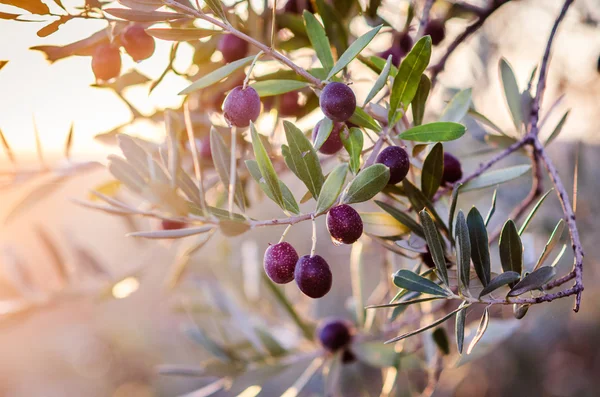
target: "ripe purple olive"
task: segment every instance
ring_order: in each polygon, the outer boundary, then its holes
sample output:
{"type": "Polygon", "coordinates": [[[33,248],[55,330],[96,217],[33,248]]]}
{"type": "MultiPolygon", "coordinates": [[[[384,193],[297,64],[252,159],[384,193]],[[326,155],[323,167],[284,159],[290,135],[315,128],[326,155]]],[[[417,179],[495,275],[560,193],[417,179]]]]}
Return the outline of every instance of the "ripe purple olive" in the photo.
{"type": "Polygon", "coordinates": [[[243,88],[242,86],[237,86],[226,97],[223,104],[223,114],[228,123],[232,126],[241,127],[247,127],[252,122],[256,121],[260,113],[261,108],[260,97],[254,88],[250,87],[243,88]]]}
{"type": "Polygon", "coordinates": [[[248,53],[249,45],[246,41],[232,34],[223,34],[220,39],[217,48],[222,54],[224,61],[228,63],[236,61],[245,57],[248,53]]]}
{"type": "Polygon", "coordinates": [[[119,76],[121,69],[121,56],[118,48],[108,44],[101,44],[96,48],[92,57],[92,70],[97,80],[106,81],[119,76]]]}
{"type": "Polygon", "coordinates": [[[445,184],[450,184],[454,183],[458,181],[462,178],[462,170],[460,161],[456,157],[449,153],[445,152],[444,155],[444,166],[442,178],[442,182],[445,184]]]}
{"type": "Polygon", "coordinates": [[[410,162],[408,154],[403,148],[396,146],[390,146],[380,152],[380,153],[377,157],[376,162],[386,165],[390,170],[390,178],[388,182],[389,185],[394,185],[402,181],[406,176],[410,168],[410,162]]]}
{"type": "Polygon", "coordinates": [[[309,12],[314,13],[314,9],[311,0],[288,0],[283,10],[287,13],[302,14],[304,10],[308,10],[309,12]]]}
{"type": "Polygon", "coordinates": [[[395,46],[393,46],[389,48],[389,49],[378,54],[379,56],[380,57],[386,60],[391,54],[392,56],[392,64],[395,66],[399,66],[400,62],[402,58],[402,52],[399,47],[395,46]]]}
{"type": "Polygon", "coordinates": [[[355,355],[350,349],[347,349],[343,351],[342,356],[342,362],[344,365],[353,363],[357,359],[355,355]]]}
{"type": "Polygon", "coordinates": [[[325,349],[331,352],[334,352],[349,345],[352,339],[352,335],[351,326],[346,321],[338,319],[334,319],[326,321],[319,326],[318,333],[318,337],[321,344],[325,349]]]}
{"type": "Polygon", "coordinates": [[[342,204],[329,210],[326,220],[327,227],[333,241],[339,244],[352,244],[358,240],[362,234],[363,230],[363,223],[361,218],[357,211],[347,204],[342,204]]]}
{"type": "Polygon", "coordinates": [[[155,52],[155,41],[153,37],[147,34],[143,26],[135,24],[127,27],[121,34],[121,42],[127,53],[136,61],[140,61],[149,58],[155,52]]]}
{"type": "Polygon", "coordinates": [[[402,57],[409,53],[413,46],[413,40],[409,33],[408,32],[404,32],[394,40],[394,45],[397,46],[400,50],[401,57],[402,57]]]}
{"type": "Polygon", "coordinates": [[[320,107],[324,114],[330,119],[334,121],[343,122],[349,119],[355,111],[356,105],[356,98],[351,88],[344,84],[339,82],[333,82],[326,85],[324,89],[322,90],[320,98],[320,107]]]}
{"type": "Polygon", "coordinates": [[[332,274],[330,268],[325,259],[318,255],[313,256],[305,255],[299,259],[296,265],[294,277],[299,289],[306,295],[314,299],[320,298],[326,295],[332,287],[332,274]]]}
{"type": "Polygon", "coordinates": [[[164,230],[175,230],[182,229],[187,227],[187,225],[185,222],[174,220],[165,219],[161,220],[161,229],[164,230]]]}
{"type": "Polygon", "coordinates": [[[281,116],[286,117],[295,116],[300,112],[301,108],[298,102],[299,100],[299,95],[297,91],[293,91],[282,94],[279,99],[279,112],[281,116]]]}
{"type": "Polygon", "coordinates": [[[445,28],[443,20],[437,19],[429,21],[424,30],[424,35],[430,35],[433,45],[437,45],[444,40],[445,36],[445,28]]]}
{"type": "MultiPolygon", "coordinates": [[[[331,155],[336,153],[343,148],[343,143],[340,134],[345,127],[344,123],[334,123],[332,130],[329,136],[322,145],[319,149],[319,152],[324,154],[331,155]]],[[[314,142],[318,134],[319,129],[322,121],[319,121],[314,128],[312,134],[312,138],[313,142],[314,142]]]]}
{"type": "Polygon", "coordinates": [[[277,244],[269,246],[265,252],[263,265],[266,273],[272,281],[278,284],[283,284],[291,282],[294,278],[294,273],[299,257],[292,245],[286,242],[282,242],[277,244]]]}

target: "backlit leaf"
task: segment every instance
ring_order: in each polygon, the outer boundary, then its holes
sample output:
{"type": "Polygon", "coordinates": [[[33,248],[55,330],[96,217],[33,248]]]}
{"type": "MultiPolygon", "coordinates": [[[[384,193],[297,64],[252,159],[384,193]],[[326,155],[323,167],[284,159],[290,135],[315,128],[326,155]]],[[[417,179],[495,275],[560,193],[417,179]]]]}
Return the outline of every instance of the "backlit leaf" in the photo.
{"type": "Polygon", "coordinates": [[[562,117],[558,123],[553,131],[543,145],[547,146],[548,145],[559,135],[563,128],[566,122],[570,112],[570,110],[568,110],[562,117]]]}
{"type": "Polygon", "coordinates": [[[389,55],[384,68],[381,73],[378,77],[373,86],[369,92],[364,102],[363,107],[367,105],[379,92],[386,84],[389,76],[392,60],[392,55],[389,55]]]}
{"type": "Polygon", "coordinates": [[[336,202],[343,187],[348,167],[347,164],[340,164],[331,171],[324,183],[317,201],[315,213],[319,214],[326,211],[336,202]]]}
{"type": "Polygon", "coordinates": [[[334,63],[333,57],[331,51],[331,47],[325,30],[319,21],[315,17],[313,14],[306,10],[304,10],[303,15],[306,28],[306,32],[313,48],[315,50],[316,54],[324,68],[329,71],[333,67],[334,63]]]}
{"type": "Polygon", "coordinates": [[[538,201],[534,207],[530,212],[519,230],[519,235],[522,235],[533,218],[539,208],[546,198],[554,189],[551,189],[543,195],[538,201]]]}
{"type": "Polygon", "coordinates": [[[174,41],[195,41],[205,37],[209,37],[215,34],[224,33],[220,30],[196,28],[147,28],[146,33],[153,37],[163,40],[174,41]]]}
{"type": "Polygon", "coordinates": [[[341,135],[341,139],[344,146],[350,157],[349,162],[350,170],[355,174],[359,171],[360,167],[360,161],[362,150],[363,150],[364,140],[363,132],[359,128],[351,127],[347,135],[343,133],[341,135]]]}
{"type": "Polygon", "coordinates": [[[365,47],[369,44],[379,31],[383,25],[381,25],[374,28],[354,41],[343,54],[342,54],[329,73],[326,80],[330,80],[334,76],[348,65],[365,47]]]}
{"type": "Polygon", "coordinates": [[[185,89],[178,94],[180,95],[186,95],[198,90],[209,86],[222,80],[234,72],[252,62],[255,56],[253,55],[227,64],[220,68],[203,76],[197,80],[185,89]]]}
{"type": "Polygon", "coordinates": [[[388,167],[382,164],[374,164],[360,171],[350,183],[348,188],[342,199],[342,203],[349,204],[363,202],[369,200],[379,193],[387,184],[390,176],[390,172],[388,167]]]}
{"type": "Polygon", "coordinates": [[[546,244],[534,268],[534,270],[540,267],[548,257],[560,240],[566,225],[565,221],[561,218],[555,227],[546,244]]]}
{"type": "Polygon", "coordinates": [[[0,0],[0,3],[9,5],[17,7],[28,11],[33,14],[37,14],[42,15],[48,14],[50,12],[48,6],[40,0],[0,0]]]}
{"type": "Polygon", "coordinates": [[[459,279],[466,292],[468,290],[470,278],[471,247],[468,226],[465,217],[462,211],[458,211],[455,235],[457,256],[458,273],[459,279]]]}
{"type": "Polygon", "coordinates": [[[407,130],[398,135],[398,139],[421,142],[438,142],[455,140],[463,136],[466,131],[466,127],[464,125],[452,122],[435,122],[414,127],[407,130]]]}
{"type": "Polygon", "coordinates": [[[184,228],[180,229],[168,230],[162,230],[135,232],[127,234],[128,237],[138,237],[152,239],[174,239],[186,237],[203,233],[205,233],[213,229],[215,227],[212,225],[207,225],[205,226],[184,228]]]}
{"type": "Polygon", "coordinates": [[[360,214],[363,224],[363,230],[365,234],[378,237],[394,237],[404,235],[408,233],[409,229],[389,214],[378,212],[369,213],[361,212],[360,214]]]}
{"type": "Polygon", "coordinates": [[[453,97],[444,110],[441,115],[439,121],[450,122],[460,122],[466,115],[471,105],[471,98],[472,90],[469,88],[459,92],[453,97]]]}
{"type": "Polygon", "coordinates": [[[470,354],[475,346],[480,341],[484,334],[487,329],[489,322],[489,306],[485,308],[485,309],[483,314],[475,336],[471,341],[469,345],[467,350],[467,354],[470,354]]]}
{"type": "Polygon", "coordinates": [[[317,135],[314,140],[313,146],[315,150],[319,150],[321,147],[327,140],[332,132],[334,126],[333,122],[325,116],[320,122],[317,135]]]}
{"type": "Polygon", "coordinates": [[[294,80],[263,80],[250,84],[251,87],[255,89],[260,97],[265,97],[278,95],[293,91],[295,91],[308,86],[308,83],[300,81],[294,80]]]}
{"type": "MultiPolygon", "coordinates": [[[[226,192],[229,192],[231,152],[221,136],[213,127],[210,132],[210,144],[214,166],[224,187],[226,192]]],[[[240,209],[245,210],[245,203],[243,189],[239,176],[235,178],[236,182],[234,199],[240,209]]]]}
{"type": "Polygon", "coordinates": [[[425,105],[429,94],[431,89],[431,82],[429,78],[424,74],[422,74],[420,80],[417,90],[411,102],[412,111],[413,115],[413,124],[417,126],[421,125],[423,121],[425,110],[425,105]]]}
{"type": "MultiPolygon", "coordinates": [[[[261,173],[256,160],[246,160],[245,163],[250,173],[253,178],[259,185],[263,191],[271,200],[276,201],[266,183],[261,173]]],[[[285,208],[284,209],[294,214],[299,214],[300,212],[298,204],[289,188],[279,179],[279,183],[283,198],[285,208]]]]}
{"type": "Polygon", "coordinates": [[[187,15],[178,13],[158,11],[145,11],[120,8],[105,8],[103,11],[112,16],[130,21],[139,22],[158,22],[186,18],[190,18],[187,15]]]}
{"type": "Polygon", "coordinates": [[[446,321],[457,313],[461,311],[466,309],[470,304],[466,304],[465,306],[461,306],[439,319],[430,324],[423,327],[414,331],[409,332],[389,340],[385,342],[387,344],[396,342],[406,338],[420,333],[441,324],[446,321]]]}
{"type": "Polygon", "coordinates": [[[250,127],[254,154],[261,174],[265,181],[266,185],[271,192],[274,198],[274,200],[281,208],[285,208],[283,197],[280,187],[278,178],[272,163],[266,150],[253,123],[251,121],[250,127]]]}
{"type": "MultiPolygon", "coordinates": [[[[455,335],[456,339],[457,347],[459,354],[463,354],[462,353],[464,342],[464,333],[466,317],[466,310],[461,310],[457,312],[455,324],[455,335]]],[[[466,305],[466,302],[464,302],[458,307],[463,309],[466,305]]]]}
{"type": "Polygon", "coordinates": [[[520,131],[523,118],[521,104],[521,94],[513,71],[510,65],[504,58],[502,58],[499,65],[500,75],[503,85],[505,98],[507,103],[515,126],[518,132],[520,131]]]}
{"type": "Polygon", "coordinates": [[[311,143],[302,132],[292,123],[288,121],[284,121],[284,127],[288,145],[288,152],[283,152],[285,161],[292,172],[304,183],[311,193],[314,198],[318,198],[324,179],[319,160],[317,155],[311,143]]]}

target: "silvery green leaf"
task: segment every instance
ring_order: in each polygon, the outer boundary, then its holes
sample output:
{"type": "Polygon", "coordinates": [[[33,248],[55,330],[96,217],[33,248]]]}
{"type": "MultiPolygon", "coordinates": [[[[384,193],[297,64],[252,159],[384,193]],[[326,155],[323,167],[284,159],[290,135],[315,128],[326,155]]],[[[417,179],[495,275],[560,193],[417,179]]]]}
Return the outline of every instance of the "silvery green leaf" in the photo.
{"type": "Polygon", "coordinates": [[[421,142],[438,142],[455,140],[463,136],[466,131],[466,127],[464,125],[452,122],[434,122],[413,127],[405,131],[398,135],[398,139],[421,142]]]}
{"type": "Polygon", "coordinates": [[[541,197],[533,208],[530,212],[519,230],[519,235],[522,235],[533,218],[539,208],[546,198],[554,189],[552,188],[541,197]]]}
{"type": "Polygon", "coordinates": [[[306,10],[304,10],[303,16],[307,34],[312,46],[315,51],[317,56],[326,70],[331,70],[334,64],[334,60],[331,51],[331,47],[325,30],[323,27],[313,14],[306,10]]]}
{"type": "Polygon", "coordinates": [[[251,121],[250,126],[253,150],[259,169],[264,180],[275,201],[281,208],[285,208],[283,197],[278,178],[272,163],[253,123],[251,121]]]}
{"type": "Polygon", "coordinates": [[[425,110],[425,105],[429,94],[431,89],[431,82],[429,78],[424,74],[422,74],[420,80],[416,93],[411,102],[412,111],[413,115],[413,124],[417,126],[421,125],[423,121],[425,110]]]}
{"type": "MultiPolygon", "coordinates": [[[[257,162],[254,160],[246,160],[245,163],[250,173],[253,178],[259,185],[263,191],[271,200],[275,201],[271,191],[266,184],[258,166],[257,162]]],[[[299,214],[300,212],[298,204],[289,188],[279,179],[279,183],[283,198],[285,209],[286,210],[294,214],[299,214]]]]}
{"type": "Polygon", "coordinates": [[[439,232],[438,231],[433,220],[427,210],[421,210],[419,215],[427,243],[437,270],[437,274],[444,284],[449,285],[448,280],[447,267],[444,253],[444,249],[439,232]]]}
{"type": "Polygon", "coordinates": [[[470,279],[471,246],[468,226],[464,215],[462,211],[458,212],[455,235],[457,256],[458,272],[459,280],[465,291],[468,291],[470,279]]]}
{"type": "Polygon", "coordinates": [[[444,168],[444,152],[443,145],[438,142],[433,147],[427,156],[423,164],[421,179],[421,189],[424,195],[430,199],[434,196],[441,184],[444,168]]]}
{"type": "Polygon", "coordinates": [[[359,128],[351,127],[347,135],[343,133],[341,135],[341,139],[345,149],[348,153],[350,157],[349,162],[350,170],[355,174],[359,171],[360,167],[360,159],[363,147],[364,142],[364,138],[363,133],[359,128]]]}
{"type": "Polygon", "coordinates": [[[343,187],[348,168],[347,164],[344,163],[339,165],[330,172],[322,187],[321,192],[317,200],[315,214],[323,213],[333,206],[337,200],[343,187]]]}
{"type": "Polygon", "coordinates": [[[487,329],[489,322],[489,306],[487,306],[484,311],[481,320],[474,338],[471,341],[468,347],[467,352],[468,356],[479,341],[480,341],[484,334],[487,329]]]}
{"type": "Polygon", "coordinates": [[[531,169],[531,165],[517,165],[498,170],[486,172],[466,183],[462,186],[461,191],[465,192],[497,185],[513,180],[524,175],[531,169]]]}
{"type": "Polygon", "coordinates": [[[550,281],[555,277],[556,273],[555,267],[544,266],[539,268],[526,276],[514,286],[508,294],[511,297],[518,296],[526,292],[534,290],[539,289],[550,281]]]}
{"type": "Polygon", "coordinates": [[[380,125],[367,113],[361,108],[357,106],[353,114],[348,122],[352,123],[360,127],[366,128],[372,130],[379,133],[382,129],[380,125]]]}
{"type": "Polygon", "coordinates": [[[333,121],[326,117],[324,117],[320,122],[317,135],[314,141],[313,146],[315,150],[319,150],[321,147],[327,140],[332,132],[334,126],[333,121]]]}
{"type": "Polygon", "coordinates": [[[386,84],[389,76],[392,60],[392,55],[389,55],[387,59],[386,63],[381,73],[378,77],[376,81],[371,89],[368,94],[364,102],[363,107],[367,105],[379,92],[386,84]]]}
{"type": "Polygon", "coordinates": [[[550,144],[560,133],[562,130],[566,122],[570,112],[570,110],[568,110],[562,117],[558,123],[553,131],[545,142],[544,145],[546,146],[550,144]]]}
{"type": "Polygon", "coordinates": [[[436,296],[445,297],[450,296],[450,293],[434,282],[419,275],[409,270],[402,269],[393,274],[393,281],[396,286],[410,291],[414,291],[436,296]]]}
{"type": "Polygon", "coordinates": [[[517,84],[515,75],[511,67],[506,60],[502,58],[499,65],[500,75],[503,84],[505,97],[507,103],[515,126],[518,132],[520,131],[523,119],[521,104],[521,97],[519,88],[517,84]]]}
{"type": "Polygon", "coordinates": [[[349,204],[363,202],[369,200],[379,193],[387,184],[390,176],[390,172],[388,167],[382,164],[374,164],[360,171],[350,183],[347,190],[342,199],[342,203],[349,204]]]}
{"type": "Polygon", "coordinates": [[[176,239],[190,236],[208,232],[215,227],[212,225],[204,225],[206,226],[195,227],[191,227],[179,229],[171,230],[159,230],[143,232],[135,232],[127,234],[128,237],[138,237],[152,239],[176,239]]]}
{"type": "Polygon", "coordinates": [[[516,272],[512,271],[509,271],[502,273],[497,276],[491,280],[487,286],[480,292],[479,297],[481,297],[488,294],[505,285],[511,284],[517,282],[520,278],[520,274],[516,272]]]}
{"type": "Polygon", "coordinates": [[[284,127],[288,145],[288,150],[282,152],[287,165],[306,186],[309,190],[314,198],[318,198],[324,179],[319,160],[317,155],[311,143],[302,132],[295,125],[288,121],[284,121],[284,127]]]}
{"type": "Polygon", "coordinates": [[[285,93],[295,91],[307,87],[308,83],[296,80],[264,80],[252,83],[250,86],[255,89],[260,97],[266,97],[280,95],[285,93]]]}
{"type": "MultiPolygon", "coordinates": [[[[457,314],[455,324],[455,332],[458,354],[462,354],[463,347],[464,343],[464,333],[466,317],[466,310],[460,310],[457,314]]],[[[468,302],[463,301],[459,307],[464,309],[468,302]]]]}
{"type": "Polygon", "coordinates": [[[205,88],[222,80],[234,72],[250,63],[254,60],[255,56],[253,55],[230,63],[203,76],[198,80],[197,80],[178,94],[181,95],[186,95],[198,90],[205,88]]]}
{"type": "Polygon", "coordinates": [[[561,218],[555,227],[546,244],[534,268],[534,270],[539,268],[544,262],[548,257],[560,240],[562,235],[565,228],[565,221],[561,218]]]}
{"type": "Polygon", "coordinates": [[[383,25],[379,25],[360,37],[351,44],[343,54],[342,54],[329,73],[326,80],[330,80],[334,76],[348,65],[365,47],[369,44],[379,31],[383,25]]]}
{"type": "MultiPolygon", "coordinates": [[[[212,155],[214,165],[218,175],[225,188],[225,191],[229,191],[231,152],[221,136],[214,128],[211,128],[210,135],[210,144],[212,155]]],[[[234,196],[237,205],[243,212],[245,209],[245,200],[242,186],[239,177],[236,177],[235,195],[234,196]]]]}
{"type": "Polygon", "coordinates": [[[461,91],[456,94],[451,100],[443,111],[439,121],[452,122],[460,122],[466,115],[471,105],[471,99],[472,89],[469,88],[461,91]]]}
{"type": "Polygon", "coordinates": [[[507,135],[494,123],[485,116],[473,108],[468,109],[468,113],[471,117],[485,125],[491,128],[503,136],[507,135]]]}
{"type": "Polygon", "coordinates": [[[503,271],[513,271],[521,274],[523,266],[523,246],[514,221],[509,220],[504,224],[499,241],[499,248],[501,263],[503,271]]]}
{"type": "Polygon", "coordinates": [[[479,212],[474,206],[469,212],[467,216],[467,222],[471,244],[471,255],[476,273],[479,279],[484,287],[489,284],[491,277],[491,270],[489,249],[488,240],[488,236],[484,221],[479,212]]]}

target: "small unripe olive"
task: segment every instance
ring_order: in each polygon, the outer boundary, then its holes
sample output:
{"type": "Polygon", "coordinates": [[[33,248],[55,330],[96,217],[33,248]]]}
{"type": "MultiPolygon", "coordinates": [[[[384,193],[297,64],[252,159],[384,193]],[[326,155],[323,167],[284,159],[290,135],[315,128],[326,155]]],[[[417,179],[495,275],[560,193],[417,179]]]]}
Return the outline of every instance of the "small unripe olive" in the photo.
{"type": "Polygon", "coordinates": [[[290,282],[294,279],[294,273],[299,257],[292,245],[286,242],[282,242],[277,244],[269,246],[265,252],[263,265],[266,273],[273,282],[280,284],[284,284],[290,282]]]}
{"type": "Polygon", "coordinates": [[[445,184],[450,184],[454,183],[458,181],[462,178],[462,170],[460,161],[456,157],[446,151],[444,154],[444,166],[442,178],[442,182],[445,184]]]}
{"type": "Polygon", "coordinates": [[[358,240],[361,236],[363,231],[363,223],[361,218],[357,211],[346,203],[338,206],[331,208],[328,213],[326,220],[327,227],[333,241],[339,244],[352,244],[358,240]]]}
{"type": "Polygon", "coordinates": [[[386,165],[390,171],[390,177],[388,183],[390,185],[394,185],[402,181],[406,176],[410,168],[410,162],[408,154],[403,148],[396,146],[390,146],[381,151],[377,157],[376,162],[386,165]]]}
{"type": "MultiPolygon", "coordinates": [[[[343,143],[340,134],[345,127],[344,123],[334,123],[332,130],[329,136],[322,145],[319,149],[319,152],[324,154],[331,155],[336,153],[343,148],[343,143]]],[[[312,134],[312,141],[314,142],[318,135],[319,129],[322,121],[319,121],[314,128],[312,134]]]]}
{"type": "Polygon", "coordinates": [[[136,61],[140,61],[149,58],[155,52],[155,41],[153,37],[147,34],[143,26],[135,24],[127,27],[121,34],[121,42],[127,53],[136,61]]]}
{"type": "Polygon", "coordinates": [[[346,321],[338,319],[325,320],[319,327],[318,332],[318,337],[321,344],[327,351],[334,352],[349,345],[352,339],[351,325],[346,321]]]}
{"type": "Polygon", "coordinates": [[[232,34],[223,34],[221,37],[217,47],[222,54],[224,61],[228,63],[236,61],[243,58],[247,55],[249,47],[248,42],[232,34]]]}
{"type": "Polygon", "coordinates": [[[223,107],[223,115],[230,125],[238,127],[245,127],[249,126],[250,122],[254,122],[258,118],[261,109],[260,98],[258,94],[254,88],[250,87],[243,88],[242,86],[238,86],[231,91],[224,100],[223,107]]]}
{"type": "Polygon", "coordinates": [[[118,48],[108,44],[101,44],[96,48],[92,57],[92,70],[97,80],[106,81],[119,76],[121,69],[121,56],[118,48]]]}
{"type": "Polygon", "coordinates": [[[306,255],[300,258],[296,264],[294,278],[300,290],[306,295],[314,299],[320,298],[326,295],[332,287],[332,274],[330,268],[325,259],[318,255],[312,256],[306,255]]]}
{"type": "Polygon", "coordinates": [[[355,111],[356,105],[356,98],[351,88],[345,84],[338,82],[334,82],[327,84],[321,93],[320,100],[320,107],[324,114],[330,119],[334,121],[343,122],[349,119],[355,111]]]}

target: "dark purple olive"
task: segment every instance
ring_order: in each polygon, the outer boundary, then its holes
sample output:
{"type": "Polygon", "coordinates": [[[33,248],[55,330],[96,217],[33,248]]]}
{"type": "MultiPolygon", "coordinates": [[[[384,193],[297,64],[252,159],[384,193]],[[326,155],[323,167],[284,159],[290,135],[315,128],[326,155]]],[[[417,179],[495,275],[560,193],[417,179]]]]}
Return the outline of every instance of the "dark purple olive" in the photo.
{"type": "Polygon", "coordinates": [[[260,113],[261,108],[260,97],[254,88],[250,87],[243,88],[241,85],[233,89],[226,97],[223,104],[223,115],[230,125],[238,127],[247,127],[252,122],[256,121],[260,113]]]}
{"type": "Polygon", "coordinates": [[[327,263],[321,256],[317,255],[311,257],[310,255],[305,255],[298,260],[295,270],[295,280],[300,290],[306,295],[314,299],[320,298],[326,295],[332,287],[332,274],[329,266],[327,263]]]}
{"type": "Polygon", "coordinates": [[[386,165],[390,171],[390,178],[388,182],[389,185],[394,185],[402,181],[406,176],[410,168],[410,162],[408,154],[403,148],[396,146],[390,146],[380,152],[375,162],[386,165]]]}
{"type": "Polygon", "coordinates": [[[328,230],[333,240],[339,244],[352,244],[360,238],[363,232],[363,223],[361,218],[357,211],[347,204],[343,204],[330,209],[327,216],[326,222],[328,230]]]}
{"type": "Polygon", "coordinates": [[[352,339],[352,335],[351,326],[346,321],[338,319],[325,320],[319,327],[318,332],[318,337],[321,344],[325,349],[331,352],[334,352],[349,345],[352,339]]]}
{"type": "Polygon", "coordinates": [[[294,273],[299,257],[292,245],[286,242],[282,242],[277,244],[269,246],[265,252],[263,265],[266,273],[272,281],[278,284],[283,284],[291,282],[294,278],[294,273]]]}
{"type": "Polygon", "coordinates": [[[320,105],[321,109],[326,116],[333,121],[344,122],[350,118],[354,112],[356,107],[356,98],[351,88],[345,84],[338,82],[334,82],[327,84],[321,93],[320,100],[320,105]]]}
{"type": "Polygon", "coordinates": [[[446,151],[444,154],[444,166],[442,178],[442,182],[445,184],[452,184],[458,181],[462,178],[462,170],[460,161],[456,157],[446,151]]]}

